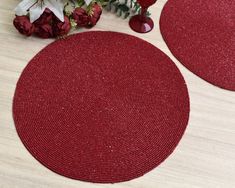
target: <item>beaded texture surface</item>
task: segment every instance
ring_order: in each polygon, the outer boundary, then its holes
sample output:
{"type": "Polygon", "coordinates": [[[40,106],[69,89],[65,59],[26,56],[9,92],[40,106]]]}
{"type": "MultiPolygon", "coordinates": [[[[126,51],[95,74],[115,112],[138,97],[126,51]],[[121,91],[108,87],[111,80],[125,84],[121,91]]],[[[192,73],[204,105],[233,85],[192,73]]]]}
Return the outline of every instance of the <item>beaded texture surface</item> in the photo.
{"type": "Polygon", "coordinates": [[[160,27],[163,37],[174,56],[191,71],[205,80],[219,87],[226,89],[235,91],[235,0],[226,0],[222,1],[214,0],[199,1],[191,0],[169,0],[164,7],[160,19],[160,27]]]}
{"type": "Polygon", "coordinates": [[[18,134],[25,146],[34,157],[45,166],[57,173],[71,178],[90,182],[111,183],[126,181],[141,176],[156,167],[171,154],[181,138],[187,126],[189,115],[189,100],[187,88],[184,79],[175,65],[165,54],[152,45],[138,38],[121,33],[96,31],[98,32],[87,32],[70,36],[65,39],[56,41],[45,48],[32,59],[23,72],[18,82],[14,97],[13,110],[15,124],[18,134]]]}

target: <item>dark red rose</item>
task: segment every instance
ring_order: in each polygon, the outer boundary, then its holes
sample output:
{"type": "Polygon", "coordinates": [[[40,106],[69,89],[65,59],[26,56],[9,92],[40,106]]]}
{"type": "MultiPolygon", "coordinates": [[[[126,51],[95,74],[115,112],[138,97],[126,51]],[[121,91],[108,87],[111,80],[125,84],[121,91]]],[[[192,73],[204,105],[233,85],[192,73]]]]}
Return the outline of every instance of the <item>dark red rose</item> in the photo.
{"type": "Polygon", "coordinates": [[[91,16],[90,14],[89,17],[89,24],[87,24],[91,27],[92,27],[99,21],[100,17],[100,16],[102,13],[102,9],[100,5],[96,3],[95,2],[92,6],[91,16]]]}
{"type": "Polygon", "coordinates": [[[88,26],[92,27],[95,26],[98,21],[99,21],[100,17],[100,16],[97,17],[93,16],[89,16],[89,22],[88,26]]]}
{"type": "Polygon", "coordinates": [[[55,36],[61,36],[65,35],[70,31],[71,27],[70,21],[68,17],[66,16],[64,16],[64,22],[62,22],[58,19],[55,20],[53,26],[53,31],[55,36]]]}
{"type": "Polygon", "coordinates": [[[88,25],[89,21],[89,17],[86,11],[87,10],[85,10],[82,8],[76,8],[73,12],[72,16],[75,21],[76,22],[78,26],[83,27],[88,25]]]}
{"type": "Polygon", "coordinates": [[[29,22],[31,21],[29,20],[28,16],[16,16],[13,22],[14,25],[17,30],[22,34],[28,36],[32,35],[32,32],[33,34],[35,28],[33,24],[29,22]]]}
{"type": "Polygon", "coordinates": [[[52,26],[49,24],[43,24],[45,25],[40,25],[35,27],[35,34],[40,37],[43,38],[50,38],[54,36],[53,33],[52,26]]]}
{"type": "Polygon", "coordinates": [[[92,6],[93,16],[98,17],[102,14],[102,8],[98,3],[94,3],[92,6]]]}
{"type": "Polygon", "coordinates": [[[45,9],[45,10],[41,16],[34,22],[34,25],[38,26],[37,25],[51,24],[53,16],[53,14],[49,9],[45,9]]]}

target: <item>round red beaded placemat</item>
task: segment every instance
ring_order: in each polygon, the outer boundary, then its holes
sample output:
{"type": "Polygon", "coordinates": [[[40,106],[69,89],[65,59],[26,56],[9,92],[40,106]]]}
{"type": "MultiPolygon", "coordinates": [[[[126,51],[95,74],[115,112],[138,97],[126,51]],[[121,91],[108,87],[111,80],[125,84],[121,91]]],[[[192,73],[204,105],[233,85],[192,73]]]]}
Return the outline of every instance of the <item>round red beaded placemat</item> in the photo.
{"type": "Polygon", "coordinates": [[[55,172],[68,177],[85,181],[95,182],[110,183],[125,181],[141,176],[158,165],[171,154],[181,138],[187,125],[189,114],[189,101],[188,94],[184,79],[175,65],[165,54],[152,45],[136,37],[114,32],[87,32],[71,36],[63,40],[56,41],[45,48],[31,60],[23,72],[17,84],[13,107],[14,118],[17,131],[23,143],[33,156],[44,165],[55,172]]]}
{"type": "Polygon", "coordinates": [[[164,7],[160,20],[160,27],[162,35],[168,46],[177,59],[191,71],[205,80],[217,86],[230,90],[235,90],[235,10],[235,0],[229,0],[222,1],[214,0],[198,1],[192,0],[169,0],[164,7]]]}

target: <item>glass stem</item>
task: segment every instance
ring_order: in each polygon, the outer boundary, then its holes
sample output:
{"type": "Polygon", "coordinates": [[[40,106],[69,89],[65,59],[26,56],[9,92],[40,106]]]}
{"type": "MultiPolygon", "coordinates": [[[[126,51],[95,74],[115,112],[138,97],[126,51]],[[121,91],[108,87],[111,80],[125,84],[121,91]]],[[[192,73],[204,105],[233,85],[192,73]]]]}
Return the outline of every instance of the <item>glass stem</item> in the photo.
{"type": "Polygon", "coordinates": [[[142,7],[141,10],[141,21],[144,22],[146,21],[146,15],[148,7],[142,7]]]}

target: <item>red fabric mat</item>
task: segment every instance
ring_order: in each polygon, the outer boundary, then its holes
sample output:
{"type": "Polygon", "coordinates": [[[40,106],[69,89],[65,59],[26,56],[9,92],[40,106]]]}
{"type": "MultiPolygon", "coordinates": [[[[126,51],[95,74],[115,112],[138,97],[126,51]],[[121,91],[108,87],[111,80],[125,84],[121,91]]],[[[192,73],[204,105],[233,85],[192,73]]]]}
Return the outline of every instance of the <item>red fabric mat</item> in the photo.
{"type": "Polygon", "coordinates": [[[142,40],[132,36],[113,32],[87,32],[71,36],[64,40],[59,40],[49,45],[33,58],[23,72],[18,82],[15,94],[13,107],[16,129],[23,143],[33,156],[44,165],[55,172],[68,177],[85,181],[111,183],[129,180],[141,176],[157,166],[170,155],[180,140],[187,125],[189,114],[189,98],[184,79],[175,65],[165,54],[152,45],[142,40]]]}
{"type": "Polygon", "coordinates": [[[226,0],[222,1],[214,0],[199,1],[191,0],[169,0],[166,4],[162,12],[160,22],[161,33],[169,48],[176,58],[191,71],[205,80],[217,86],[230,90],[235,90],[235,0],[226,0]]]}

